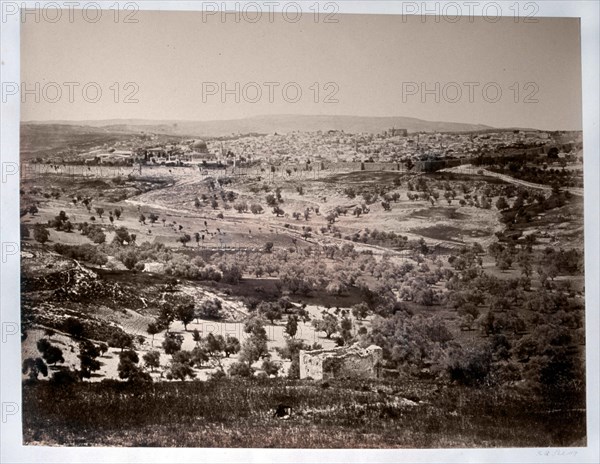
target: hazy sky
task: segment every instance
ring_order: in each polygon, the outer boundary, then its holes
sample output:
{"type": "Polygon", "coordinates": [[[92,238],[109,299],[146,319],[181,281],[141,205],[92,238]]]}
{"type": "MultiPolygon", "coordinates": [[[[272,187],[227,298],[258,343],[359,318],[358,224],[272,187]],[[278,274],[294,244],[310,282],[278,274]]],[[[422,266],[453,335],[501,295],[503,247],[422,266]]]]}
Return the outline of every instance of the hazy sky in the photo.
{"type": "MultiPolygon", "coordinates": [[[[231,119],[264,114],[328,114],[378,116],[405,116],[431,120],[478,123],[501,127],[517,126],[550,129],[581,129],[581,82],[580,35],[578,19],[540,18],[537,23],[527,24],[507,18],[493,24],[482,19],[452,23],[446,21],[422,23],[419,17],[408,18],[380,15],[337,15],[338,23],[315,23],[313,15],[304,14],[298,23],[285,22],[278,14],[272,22],[266,14],[257,24],[216,16],[204,17],[198,12],[138,12],[138,24],[116,22],[108,12],[98,23],[89,23],[76,14],[74,23],[64,20],[54,23],[28,21],[21,26],[21,78],[30,90],[39,81],[41,98],[38,104],[30,94],[22,107],[22,120],[70,120],[127,118],[194,120],[231,119]],[[102,89],[102,96],[96,104],[83,99],[82,86],[95,82],[102,89]],[[224,95],[224,85],[233,90],[238,82],[240,103],[235,103],[235,94],[224,95]],[[72,103],[65,82],[77,82],[72,103]],[[57,98],[52,82],[60,84],[62,96],[57,98]],[[123,103],[132,91],[138,103],[123,103]],[[302,90],[302,97],[295,103],[297,89],[302,90]],[[324,102],[332,91],[335,102],[324,102]],[[262,95],[257,95],[255,84],[259,85],[262,95]],[[128,81],[136,84],[125,88],[128,81]]],[[[90,101],[97,96],[93,86],[87,89],[90,101]]]]}

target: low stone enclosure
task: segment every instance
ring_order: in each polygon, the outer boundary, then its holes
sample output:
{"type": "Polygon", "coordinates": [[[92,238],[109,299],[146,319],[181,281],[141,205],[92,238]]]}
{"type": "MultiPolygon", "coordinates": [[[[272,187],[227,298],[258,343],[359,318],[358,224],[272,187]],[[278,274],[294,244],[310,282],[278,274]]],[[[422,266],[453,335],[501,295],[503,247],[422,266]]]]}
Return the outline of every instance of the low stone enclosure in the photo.
{"type": "Polygon", "coordinates": [[[300,373],[300,379],[309,378],[317,380],[325,379],[348,378],[381,378],[382,348],[373,344],[366,348],[361,348],[357,343],[349,347],[342,347],[331,349],[327,349],[308,351],[301,350],[299,355],[300,373]]]}

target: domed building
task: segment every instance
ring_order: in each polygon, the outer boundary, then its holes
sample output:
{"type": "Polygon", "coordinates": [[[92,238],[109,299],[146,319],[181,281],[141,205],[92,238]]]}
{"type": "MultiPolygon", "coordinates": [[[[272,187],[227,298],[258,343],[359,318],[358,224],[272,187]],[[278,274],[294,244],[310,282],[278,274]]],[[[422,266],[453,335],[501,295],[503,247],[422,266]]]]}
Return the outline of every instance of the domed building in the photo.
{"type": "Polygon", "coordinates": [[[207,144],[204,140],[196,139],[185,147],[179,157],[180,161],[187,163],[196,163],[204,161],[210,160],[212,157],[209,152],[207,144]]]}
{"type": "Polygon", "coordinates": [[[190,146],[190,147],[194,152],[203,154],[208,153],[208,147],[205,141],[198,139],[193,142],[190,146]]]}

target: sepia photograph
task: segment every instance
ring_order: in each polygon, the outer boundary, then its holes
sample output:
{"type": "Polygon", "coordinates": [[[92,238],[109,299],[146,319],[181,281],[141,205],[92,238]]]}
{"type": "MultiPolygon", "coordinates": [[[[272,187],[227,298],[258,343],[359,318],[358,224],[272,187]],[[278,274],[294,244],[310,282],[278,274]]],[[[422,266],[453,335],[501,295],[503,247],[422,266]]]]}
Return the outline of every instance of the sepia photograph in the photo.
{"type": "MultiPolygon", "coordinates": [[[[599,77],[584,70],[586,44],[582,16],[594,2],[563,15],[541,15],[542,2],[378,2],[369,10],[368,2],[3,2],[1,27],[17,27],[17,75],[2,75],[3,137],[19,163],[17,168],[2,158],[3,196],[19,212],[2,221],[15,226],[17,242],[2,238],[2,287],[3,299],[2,339],[14,344],[15,395],[2,397],[2,426],[14,429],[26,449],[132,448],[301,449],[279,461],[313,459],[312,450],[389,450],[384,459],[404,459],[401,450],[451,450],[537,449],[536,454],[491,462],[594,462],[584,450],[597,449],[597,374],[598,314],[597,250],[598,190],[598,114],[587,120],[584,110],[598,98],[585,92],[584,81],[599,77]],[[15,120],[9,137],[5,117],[15,120]]],[[[344,462],[374,459],[360,453],[344,462]]]]}

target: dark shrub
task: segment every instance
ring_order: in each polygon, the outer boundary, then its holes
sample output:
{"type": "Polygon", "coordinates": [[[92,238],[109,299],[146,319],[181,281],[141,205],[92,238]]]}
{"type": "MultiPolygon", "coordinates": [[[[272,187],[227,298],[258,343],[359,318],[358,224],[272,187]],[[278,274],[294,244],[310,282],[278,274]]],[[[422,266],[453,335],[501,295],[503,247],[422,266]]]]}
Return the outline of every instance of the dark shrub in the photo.
{"type": "Polygon", "coordinates": [[[231,377],[239,377],[248,378],[252,377],[253,373],[253,369],[246,363],[236,362],[231,365],[228,372],[231,377]]]}
{"type": "Polygon", "coordinates": [[[483,350],[466,350],[461,353],[459,352],[454,354],[452,363],[448,367],[448,372],[452,380],[464,386],[475,386],[483,384],[487,380],[491,370],[492,357],[489,349],[483,350]]]}

